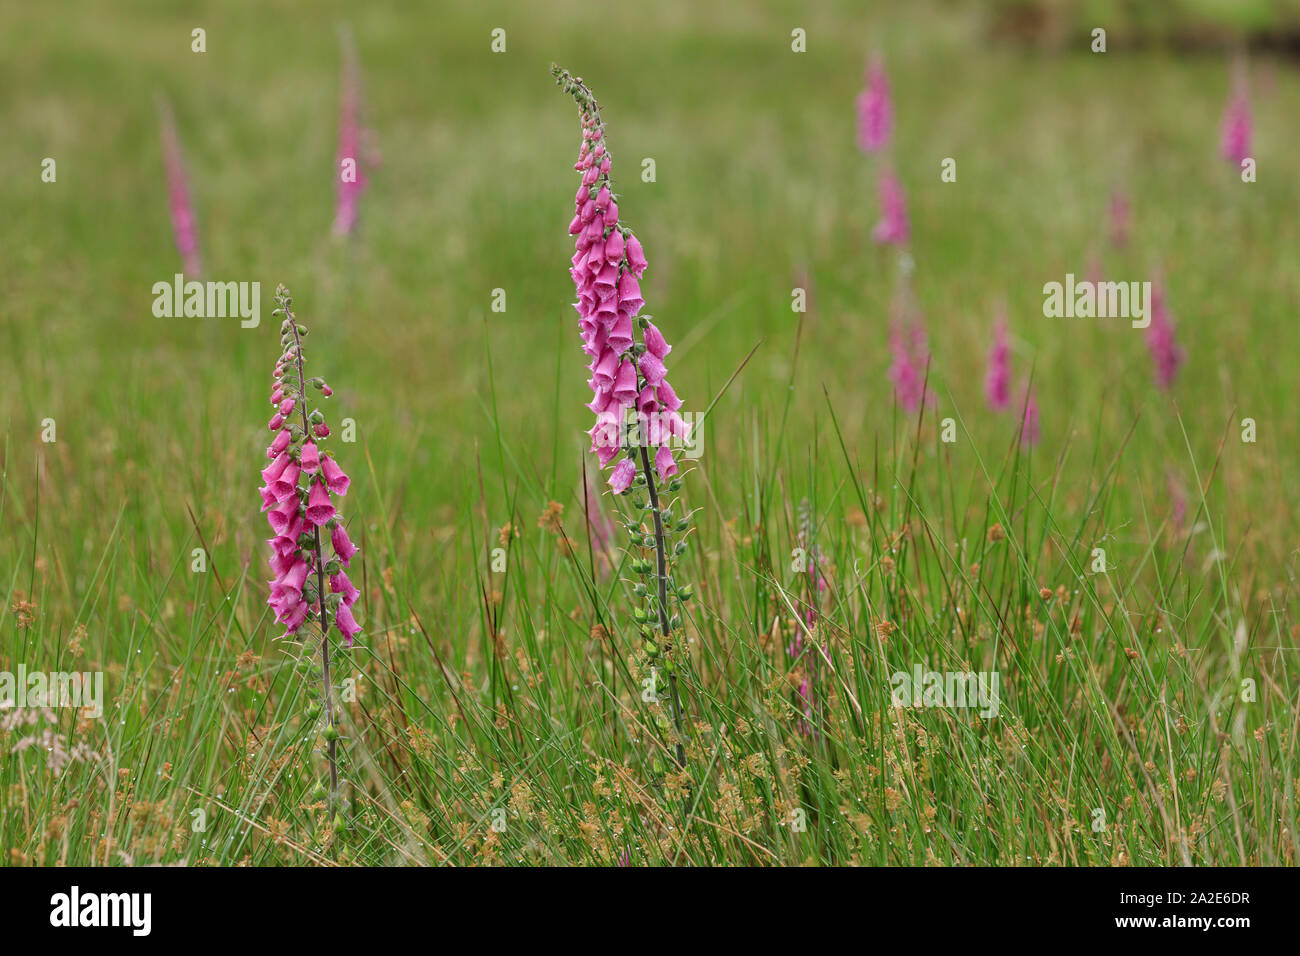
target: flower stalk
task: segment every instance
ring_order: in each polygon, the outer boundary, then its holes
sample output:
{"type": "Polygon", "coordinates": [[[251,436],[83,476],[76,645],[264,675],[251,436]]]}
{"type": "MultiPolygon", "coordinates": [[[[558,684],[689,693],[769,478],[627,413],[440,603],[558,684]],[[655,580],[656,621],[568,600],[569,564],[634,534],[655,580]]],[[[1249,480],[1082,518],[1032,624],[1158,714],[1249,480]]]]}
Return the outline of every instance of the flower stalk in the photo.
{"type": "MultiPolygon", "coordinates": [[[[277,288],[274,315],[282,316],[280,357],[275,367],[271,397],[274,413],[267,427],[276,434],[265,454],[272,462],[261,473],[266,483],[261,490],[263,507],[275,536],[268,541],[272,548],[269,603],[289,638],[311,622],[319,625],[322,727],[329,775],[328,804],[331,818],[338,827],[339,767],[339,713],[332,686],[331,619],[347,647],[361,630],[350,611],[360,594],[345,572],[356,552],[331,496],[345,496],[350,482],[330,453],[319,447],[331,435],[321,410],[311,408],[307,386],[312,385],[327,398],[333,392],[323,379],[305,377],[303,339],[309,331],[296,320],[289,291],[282,285],[277,288]],[[328,529],[333,555],[326,557],[322,529],[328,529]]],[[[317,708],[313,707],[310,719],[316,718],[317,708]]]]}
{"type": "Polygon", "coordinates": [[[626,496],[634,484],[644,487],[648,500],[636,501],[637,512],[626,525],[633,547],[632,570],[643,579],[634,585],[633,618],[641,630],[642,651],[655,676],[660,668],[667,676],[675,739],[673,750],[679,768],[685,766],[684,722],[675,635],[681,627],[681,616],[673,613],[674,603],[690,600],[690,587],[678,588],[672,577],[672,561],[687,550],[683,539],[670,548],[669,535],[686,533],[690,521],[684,517],[674,522],[660,494],[664,482],[672,492],[681,486],[671,446],[676,439],[688,439],[690,430],[679,411],[683,404],[668,381],[664,360],[673,349],[647,315],[637,316],[644,304],[638,282],[648,265],[639,239],[621,219],[611,173],[612,162],[596,98],[582,80],[553,65],[554,80],[578,103],[583,137],[575,170],[582,174],[568,233],[576,239],[570,272],[579,299],[575,304],[594,397],[588,408],[598,417],[589,434],[601,468],[617,461],[607,482],[615,495],[626,496]],[[640,514],[650,510],[652,530],[644,528],[640,514]]]}

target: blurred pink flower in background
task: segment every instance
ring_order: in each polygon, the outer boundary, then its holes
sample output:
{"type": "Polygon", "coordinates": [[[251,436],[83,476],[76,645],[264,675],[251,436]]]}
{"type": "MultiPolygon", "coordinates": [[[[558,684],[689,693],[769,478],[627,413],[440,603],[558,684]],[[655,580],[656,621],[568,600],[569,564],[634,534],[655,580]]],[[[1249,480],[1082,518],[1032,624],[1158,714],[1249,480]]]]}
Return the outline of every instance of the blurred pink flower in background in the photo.
{"type": "Polygon", "coordinates": [[[177,247],[182,257],[184,274],[197,278],[202,272],[199,248],[197,219],[189,191],[185,166],[174,116],[169,103],[164,99],[160,99],[159,104],[165,174],[167,183],[169,208],[177,247]]]}
{"type": "Polygon", "coordinates": [[[362,153],[364,149],[367,159],[373,154],[373,143],[363,146],[362,139],[364,135],[360,123],[361,97],[361,77],[359,63],[350,31],[343,27],[340,32],[343,59],[342,64],[339,123],[339,140],[335,166],[336,188],[336,215],[332,231],[341,237],[351,233],[357,221],[359,198],[366,185],[362,153]]]}
{"type": "Polygon", "coordinates": [[[1253,132],[1253,123],[1244,64],[1238,64],[1234,71],[1234,88],[1224,112],[1221,124],[1221,144],[1220,151],[1223,158],[1238,166],[1251,155],[1253,132]]]}
{"type": "Polygon", "coordinates": [[[892,170],[885,167],[880,174],[877,191],[881,210],[881,220],[873,227],[872,238],[876,243],[906,245],[910,236],[910,228],[907,213],[905,196],[901,184],[892,170]]]}
{"type": "Polygon", "coordinates": [[[1163,283],[1158,281],[1153,285],[1150,308],[1151,312],[1150,323],[1146,331],[1146,341],[1154,362],[1156,382],[1160,389],[1169,389],[1185,359],[1185,353],[1176,341],[1173,318],[1168,308],[1163,283]]]}
{"type": "Polygon", "coordinates": [[[988,359],[988,367],[985,379],[985,392],[988,405],[994,411],[1001,412],[1009,408],[1011,403],[1010,388],[1011,373],[1007,324],[1005,318],[1000,317],[995,325],[993,343],[990,349],[988,359]]]}
{"type": "Polygon", "coordinates": [[[857,140],[859,148],[866,153],[876,152],[887,146],[891,136],[893,124],[893,107],[891,102],[889,81],[880,58],[875,57],[866,71],[866,87],[856,98],[857,120],[857,140]]]}
{"type": "Polygon", "coordinates": [[[896,397],[905,410],[910,413],[917,411],[926,397],[925,375],[930,356],[926,334],[920,323],[908,324],[895,322],[891,328],[890,341],[892,360],[888,376],[894,387],[896,397]]]}

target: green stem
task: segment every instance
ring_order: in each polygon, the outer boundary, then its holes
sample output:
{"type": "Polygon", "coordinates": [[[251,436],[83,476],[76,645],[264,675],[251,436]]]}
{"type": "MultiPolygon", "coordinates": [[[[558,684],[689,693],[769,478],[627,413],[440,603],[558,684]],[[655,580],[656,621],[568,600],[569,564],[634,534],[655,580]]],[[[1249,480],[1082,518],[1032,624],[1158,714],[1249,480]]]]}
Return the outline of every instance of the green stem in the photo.
{"type": "MultiPolygon", "coordinates": [[[[321,649],[323,706],[328,728],[335,729],[337,721],[333,701],[324,569],[320,531],[317,526],[314,530],[314,550],[319,602],[319,620],[321,631],[321,649]]],[[[304,442],[310,439],[310,426],[307,412],[306,383],[301,344],[295,316],[286,307],[286,314],[293,328],[296,362],[299,375],[299,403],[304,432],[304,442]]],[[[338,795],[337,738],[332,733],[327,741],[327,757],[330,775],[329,810],[332,821],[338,795]]]]}
{"type": "MultiPolygon", "coordinates": [[[[671,661],[671,627],[668,613],[666,541],[653,472],[646,444],[642,442],[640,446],[641,463],[653,516],[656,559],[656,574],[660,628],[663,638],[665,659],[671,661]]],[[[683,736],[682,713],[676,671],[670,669],[668,674],[674,722],[677,736],[676,757],[679,767],[685,768],[686,764],[683,736]]]]}

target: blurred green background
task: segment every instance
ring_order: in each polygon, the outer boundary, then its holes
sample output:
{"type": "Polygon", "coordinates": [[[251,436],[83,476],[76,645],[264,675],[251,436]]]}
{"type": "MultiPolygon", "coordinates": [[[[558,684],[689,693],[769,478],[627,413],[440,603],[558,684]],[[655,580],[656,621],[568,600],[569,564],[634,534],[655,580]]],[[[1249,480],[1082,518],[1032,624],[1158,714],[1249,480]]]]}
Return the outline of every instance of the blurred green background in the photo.
{"type": "MultiPolygon", "coordinates": [[[[875,165],[854,148],[853,105],[868,53],[883,53],[893,82],[898,127],[891,157],[909,194],[918,298],[927,316],[942,414],[959,413],[980,439],[1003,443],[1009,425],[980,415],[982,364],[996,303],[1008,303],[1019,375],[1032,367],[1040,386],[1046,455],[1098,432],[1117,437],[1145,409],[1137,439],[1155,461],[1183,451],[1170,403],[1152,391],[1146,347],[1120,323],[1044,320],[1040,287],[1099,258],[1108,277],[1140,279],[1163,267],[1188,363],[1173,393],[1197,453],[1211,455],[1230,421],[1249,413],[1261,423],[1259,445],[1232,472],[1270,478],[1240,502],[1256,515],[1286,513],[1275,482],[1295,473],[1294,330],[1297,181],[1290,170],[1299,93],[1293,63],[1263,54],[1251,61],[1259,182],[1245,186],[1217,156],[1217,123],[1229,90],[1228,53],[1254,34],[1291,23],[1294,4],[1188,4],[1153,18],[1144,5],[792,4],[507,4],[69,3],[6,6],[0,90],[4,129],[4,366],[0,410],[17,473],[29,472],[41,418],[59,421],[53,494],[113,513],[116,472],[151,473],[176,495],[226,506],[253,496],[264,385],[274,354],[274,323],[246,331],[230,320],[154,319],[150,286],[180,269],[167,214],[155,96],[172,101],[187,159],[208,278],[261,281],[266,316],[275,282],[289,283],[314,334],[312,364],[338,388],[338,413],[354,416],[379,472],[436,500],[464,486],[490,424],[487,353],[491,347],[502,431],[524,443],[536,474],[575,473],[588,419],[566,267],[576,116],[546,72],[553,60],[586,77],[603,101],[627,220],[641,233],[648,253],[647,308],[676,345],[672,375],[689,408],[702,409],[755,343],[765,343],[718,410],[705,458],[725,468],[744,409],[773,409],[786,398],[797,324],[789,292],[806,279],[812,290],[789,426],[809,437],[827,388],[848,432],[865,440],[894,423],[885,344],[896,257],[871,245],[875,165]],[[342,23],[352,26],[364,74],[364,118],[383,158],[361,200],[360,232],[344,245],[330,237],[342,23]],[[1215,22],[1221,50],[1183,57],[1172,43],[1089,54],[1086,25],[1114,18],[1114,35],[1168,36],[1215,22]],[[1131,195],[1135,238],[1122,253],[1105,247],[1105,207],[1112,188],[1131,195]],[[1020,40],[1008,23],[1034,26],[1039,8],[1067,27],[1051,50],[1020,40]],[[939,182],[942,158],[958,160],[958,183],[939,182]],[[40,160],[57,159],[58,183],[41,183],[40,160]],[[190,52],[190,29],[207,30],[207,53],[190,52]],[[793,28],[807,30],[807,53],[790,52],[793,28]],[[507,30],[507,52],[491,53],[491,30],[507,30]],[[507,290],[507,312],[489,311],[494,288],[507,290]],[[657,182],[638,178],[644,156],[656,160],[657,182]],[[537,442],[539,420],[559,425],[537,442]]],[[[185,510],[154,489],[133,504],[179,534],[185,510]]],[[[24,481],[7,524],[33,504],[24,481]]]]}

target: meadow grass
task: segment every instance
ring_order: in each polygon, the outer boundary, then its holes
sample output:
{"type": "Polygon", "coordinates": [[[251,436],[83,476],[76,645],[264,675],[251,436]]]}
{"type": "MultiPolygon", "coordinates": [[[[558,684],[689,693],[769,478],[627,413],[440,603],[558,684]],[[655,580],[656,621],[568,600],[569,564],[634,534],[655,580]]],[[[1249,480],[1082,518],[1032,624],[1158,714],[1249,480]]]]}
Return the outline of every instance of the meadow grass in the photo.
{"type": "Polygon", "coordinates": [[[487,2],[419,11],[323,3],[311,18],[241,2],[181,14],[162,4],[63,3],[7,10],[0,70],[7,217],[0,376],[0,669],[104,670],[104,719],[57,711],[0,715],[0,839],[10,864],[1290,864],[1296,859],[1297,712],[1295,343],[1297,184],[1286,168],[1300,86],[1290,63],[1253,64],[1260,181],[1246,186],[1216,156],[1217,119],[1230,82],[1223,59],[1146,52],[1045,55],[988,42],[978,17],[946,3],[867,13],[844,1],[808,12],[775,2],[722,10],[673,0],[654,16],[608,6],[598,28],[577,1],[524,9],[487,2]],[[586,449],[586,388],[566,268],[577,127],[572,104],[550,81],[551,60],[580,72],[599,93],[617,161],[621,212],[646,244],[646,308],[675,343],[670,366],[687,409],[711,412],[672,509],[695,513],[680,576],[696,589],[687,616],[685,770],[664,707],[641,698],[648,667],[629,617],[627,555],[591,543],[586,514],[618,515],[586,449]],[[256,488],[265,440],[265,384],[276,346],[269,291],[283,280],[311,331],[312,369],[336,387],[330,416],[356,419],[348,501],[365,637],[341,655],[346,807],[329,817],[308,650],[283,639],[266,606],[265,534],[256,488]],[[867,51],[885,51],[899,116],[892,156],[912,208],[914,291],[929,328],[936,407],[909,416],[896,407],[884,371],[897,256],[872,246],[874,166],[853,148],[853,104],[867,51]],[[263,322],[153,318],[151,285],[180,269],[168,222],[154,104],[161,91],[175,106],[210,278],[263,282],[263,322]],[[1125,321],[1043,319],[1041,289],[1098,255],[1109,278],[1141,279],[1162,268],[1188,361],[1171,393],[1154,390],[1146,347],[1125,321]],[[362,199],[360,232],[344,244],[329,237],[339,56],[334,23],[349,19],[382,158],[362,199]],[[1042,444],[1022,448],[1013,417],[985,411],[979,381],[998,303],[1007,303],[1017,374],[1033,376],[1044,418],[1042,444]],[[892,673],[997,670],[1000,712],[891,705],[892,673]],[[1133,197],[1134,239],[1123,251],[1105,246],[1105,201],[1117,185],[1133,197]],[[801,614],[813,596],[793,552],[813,544],[827,583],[813,634],[801,614]],[[208,29],[208,53],[189,52],[193,26],[208,29]],[[790,311],[793,287],[810,289],[808,313],[790,311]],[[811,719],[797,703],[805,677],[815,688],[811,719]],[[44,156],[58,159],[58,183],[39,181],[44,156]],[[808,30],[808,53],[790,52],[792,27],[808,30]],[[490,53],[491,28],[507,29],[508,52],[490,53]],[[939,163],[957,158],[958,182],[940,183],[939,163]],[[656,159],[656,182],[640,181],[640,158],[656,159]],[[1258,442],[1240,441],[1244,417],[1258,422],[1258,442]]]}

